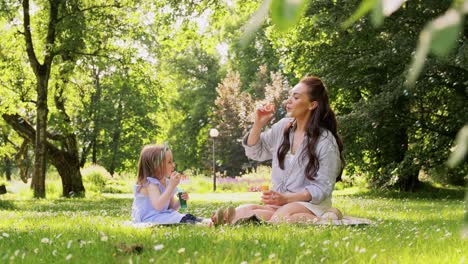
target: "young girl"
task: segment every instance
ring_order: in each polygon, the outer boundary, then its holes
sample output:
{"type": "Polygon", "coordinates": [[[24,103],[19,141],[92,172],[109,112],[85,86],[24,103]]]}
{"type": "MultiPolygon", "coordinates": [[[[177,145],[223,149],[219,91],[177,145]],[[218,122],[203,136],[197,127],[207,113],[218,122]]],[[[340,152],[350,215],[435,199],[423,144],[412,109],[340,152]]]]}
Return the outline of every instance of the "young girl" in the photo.
{"type": "MultiPolygon", "coordinates": [[[[134,223],[139,223],[148,222],[162,224],[187,223],[195,224],[200,223],[209,224],[210,220],[199,218],[189,214],[183,214],[179,213],[180,203],[174,197],[177,192],[177,186],[180,182],[181,174],[175,171],[175,164],[173,160],[172,154],[166,142],[164,145],[148,145],[143,148],[140,155],[138,167],[138,176],[137,183],[134,188],[134,200],[132,208],[132,217],[134,223]]],[[[185,191],[180,198],[188,200],[188,195],[185,191]]]]}

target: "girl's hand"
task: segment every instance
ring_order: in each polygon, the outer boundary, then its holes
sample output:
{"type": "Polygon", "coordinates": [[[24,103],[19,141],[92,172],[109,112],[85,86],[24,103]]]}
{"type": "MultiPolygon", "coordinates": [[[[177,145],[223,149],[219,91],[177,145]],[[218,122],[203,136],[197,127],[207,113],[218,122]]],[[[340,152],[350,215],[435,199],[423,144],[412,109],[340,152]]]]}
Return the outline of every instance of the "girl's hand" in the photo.
{"type": "Polygon", "coordinates": [[[170,176],[169,183],[169,187],[174,188],[180,183],[181,178],[181,174],[177,172],[172,172],[170,176]]]}
{"type": "Polygon", "coordinates": [[[189,196],[187,192],[183,192],[181,196],[182,199],[187,200],[189,199],[189,196]]]}
{"type": "Polygon", "coordinates": [[[262,193],[261,200],[264,204],[270,205],[274,205],[281,206],[287,203],[288,203],[285,195],[280,193],[269,190],[262,193]]]}
{"type": "Polygon", "coordinates": [[[255,118],[255,123],[261,126],[262,127],[268,123],[268,122],[274,114],[275,110],[275,108],[273,104],[267,104],[256,109],[255,118]]]}

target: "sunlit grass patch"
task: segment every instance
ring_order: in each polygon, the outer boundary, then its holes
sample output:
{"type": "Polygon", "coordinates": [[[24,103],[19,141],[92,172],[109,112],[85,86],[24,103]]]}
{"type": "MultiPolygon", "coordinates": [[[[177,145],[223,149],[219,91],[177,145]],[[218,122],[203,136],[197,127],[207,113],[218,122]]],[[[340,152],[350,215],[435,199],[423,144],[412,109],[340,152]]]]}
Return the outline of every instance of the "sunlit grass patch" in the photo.
{"type": "MultiPolygon", "coordinates": [[[[370,218],[376,225],[358,227],[293,225],[231,226],[212,228],[181,225],[137,229],[125,223],[130,220],[132,198],[130,194],[97,196],[83,199],[16,200],[0,198],[0,262],[5,263],[61,263],[65,262],[80,263],[186,263],[290,263],[460,263],[467,260],[468,241],[460,239],[463,215],[463,200],[453,199],[403,198],[379,197],[356,193],[339,195],[334,198],[335,205],[348,215],[370,218]]],[[[219,206],[255,202],[258,198],[259,193],[208,193],[204,194],[192,194],[187,212],[200,216],[209,217],[219,206]]]]}

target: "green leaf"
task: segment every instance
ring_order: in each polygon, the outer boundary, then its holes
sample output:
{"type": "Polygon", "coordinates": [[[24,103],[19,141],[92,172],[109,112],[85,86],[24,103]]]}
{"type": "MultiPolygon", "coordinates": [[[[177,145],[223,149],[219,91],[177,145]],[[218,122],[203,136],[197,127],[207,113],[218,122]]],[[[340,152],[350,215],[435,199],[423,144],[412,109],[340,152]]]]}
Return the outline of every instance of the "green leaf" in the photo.
{"type": "Polygon", "coordinates": [[[468,125],[465,125],[457,134],[457,136],[455,142],[455,148],[453,152],[451,154],[447,163],[449,167],[454,167],[460,163],[464,160],[468,151],[468,125]]]}
{"type": "Polygon", "coordinates": [[[461,15],[456,9],[449,9],[445,14],[428,23],[422,32],[421,32],[417,49],[408,73],[406,85],[411,86],[415,83],[423,67],[427,55],[429,51],[438,56],[444,56],[448,54],[456,44],[459,32],[461,31],[462,20],[461,15]]]}
{"type": "Polygon", "coordinates": [[[389,16],[400,8],[406,0],[381,0],[381,2],[383,5],[383,13],[385,17],[387,17],[389,16]]]}
{"type": "Polygon", "coordinates": [[[273,0],[271,4],[271,14],[272,20],[279,30],[283,32],[293,26],[298,22],[302,15],[304,11],[308,1],[304,0],[273,0]]]}
{"type": "Polygon", "coordinates": [[[435,55],[440,56],[446,56],[452,49],[456,44],[458,37],[462,27],[462,16],[457,10],[453,9],[449,9],[445,14],[437,18],[431,23],[432,29],[432,33],[431,50],[435,55]]]}
{"type": "Polygon", "coordinates": [[[382,1],[383,0],[378,0],[375,4],[373,8],[372,13],[371,20],[374,26],[377,27],[381,26],[384,20],[384,11],[383,13],[384,7],[382,1]]]}
{"type": "Polygon", "coordinates": [[[382,25],[385,17],[390,16],[394,12],[399,9],[406,0],[362,0],[362,1],[359,7],[351,17],[344,22],[342,26],[346,28],[354,23],[363,16],[372,10],[372,14],[371,18],[372,22],[375,27],[382,25]]]}
{"type": "Polygon", "coordinates": [[[367,14],[368,12],[372,10],[379,0],[362,0],[362,1],[358,8],[342,25],[343,28],[347,28],[357,21],[358,20],[363,16],[367,14]]]}
{"type": "Polygon", "coordinates": [[[259,8],[252,16],[242,29],[243,32],[239,41],[241,47],[245,48],[250,42],[257,31],[261,26],[265,20],[268,15],[269,8],[270,6],[271,0],[264,0],[260,7],[259,8]]]}
{"type": "Polygon", "coordinates": [[[417,79],[424,65],[425,60],[430,47],[432,32],[429,26],[426,26],[421,33],[419,39],[418,45],[410,67],[408,73],[406,80],[406,86],[413,86],[417,79]]]}

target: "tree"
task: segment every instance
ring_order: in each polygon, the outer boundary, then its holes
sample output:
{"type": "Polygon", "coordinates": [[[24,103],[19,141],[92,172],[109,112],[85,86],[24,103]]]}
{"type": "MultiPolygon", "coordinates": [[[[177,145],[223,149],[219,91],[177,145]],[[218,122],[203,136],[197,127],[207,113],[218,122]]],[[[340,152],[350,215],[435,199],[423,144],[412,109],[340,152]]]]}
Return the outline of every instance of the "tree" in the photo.
{"type": "MultiPolygon", "coordinates": [[[[429,3],[406,3],[379,28],[374,28],[369,19],[363,18],[347,29],[340,29],[335,26],[346,20],[358,2],[334,3],[326,1],[315,1],[308,6],[305,16],[287,35],[276,32],[271,34],[276,49],[283,51],[281,62],[285,65],[285,70],[297,76],[302,76],[313,73],[323,78],[328,85],[334,105],[340,118],[341,132],[344,137],[346,156],[348,163],[347,169],[349,173],[365,173],[376,186],[393,186],[403,190],[413,190],[417,187],[419,171],[433,172],[444,165],[457,130],[467,121],[462,114],[467,111],[465,102],[467,96],[461,85],[467,77],[466,64],[462,58],[466,56],[465,37],[459,38],[458,51],[445,60],[429,57],[426,63],[427,69],[412,89],[405,86],[407,69],[416,40],[416,33],[423,29],[426,22],[449,7],[450,1],[436,1],[429,3]]],[[[452,171],[451,174],[464,175],[463,170],[459,174],[452,171]]]]}
{"type": "MultiPolygon", "coordinates": [[[[266,66],[262,66],[256,75],[257,79],[254,83],[255,90],[258,97],[253,96],[241,85],[239,73],[229,72],[222,83],[218,84],[217,93],[217,97],[215,103],[216,107],[213,113],[213,122],[220,132],[219,141],[223,142],[223,146],[218,152],[220,157],[221,165],[229,176],[236,176],[247,167],[249,162],[245,154],[240,142],[249,130],[249,126],[253,123],[253,115],[256,108],[268,103],[274,105],[278,110],[286,92],[286,86],[282,75],[278,73],[270,72],[271,83],[265,83],[267,73],[266,66]]],[[[283,117],[285,113],[282,111],[277,111],[275,117],[272,122],[283,117]]]]}
{"type": "Polygon", "coordinates": [[[67,106],[74,103],[68,95],[74,94],[70,88],[70,79],[74,72],[74,68],[81,57],[88,55],[97,55],[102,48],[99,41],[93,33],[118,31],[123,23],[121,19],[123,13],[118,13],[120,5],[112,3],[104,4],[96,2],[92,5],[87,5],[79,1],[52,1],[38,4],[34,12],[30,12],[29,1],[22,1],[23,18],[22,23],[17,23],[16,12],[20,7],[9,1],[1,1],[7,7],[5,12],[9,21],[2,21],[5,26],[7,39],[11,42],[4,41],[0,45],[12,47],[12,53],[2,56],[2,63],[9,71],[3,76],[7,81],[9,92],[6,97],[2,97],[2,118],[23,137],[34,143],[35,161],[32,185],[35,197],[45,197],[45,164],[46,157],[56,167],[62,179],[63,191],[63,196],[84,195],[84,189],[79,168],[79,150],[72,117],[67,106]],[[21,72],[25,61],[18,49],[21,40],[16,33],[22,24],[27,58],[34,77],[32,81],[30,72],[21,72]],[[48,94],[53,91],[53,107],[51,108],[48,94]],[[48,121],[52,124],[49,130],[48,121]],[[86,30],[92,26],[94,30],[86,30]],[[31,100],[35,95],[37,100],[31,100]]]}

